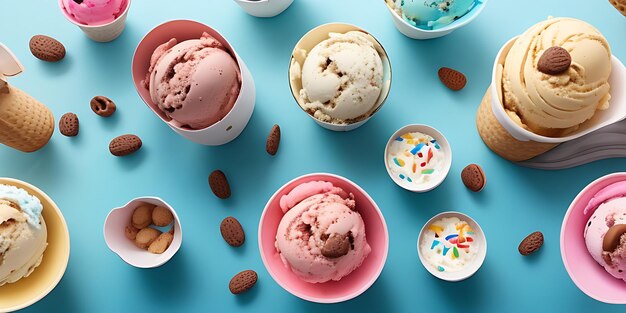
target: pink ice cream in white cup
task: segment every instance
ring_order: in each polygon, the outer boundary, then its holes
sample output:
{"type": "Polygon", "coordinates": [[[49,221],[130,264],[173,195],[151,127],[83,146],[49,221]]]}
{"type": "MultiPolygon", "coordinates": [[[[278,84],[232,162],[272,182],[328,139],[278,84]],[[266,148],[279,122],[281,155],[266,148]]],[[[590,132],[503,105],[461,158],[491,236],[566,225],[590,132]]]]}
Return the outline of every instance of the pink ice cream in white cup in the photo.
{"type": "Polygon", "coordinates": [[[64,16],[71,22],[83,30],[88,37],[97,42],[109,42],[120,36],[124,29],[127,16],[131,0],[58,0],[59,5],[64,16]]]}
{"type": "Polygon", "coordinates": [[[188,139],[200,144],[209,145],[222,145],[235,139],[244,129],[252,115],[255,103],[255,88],[252,76],[245,64],[225,38],[218,32],[210,27],[195,21],[185,20],[175,20],[161,24],[149,32],[138,45],[133,58],[132,67],[133,81],[140,96],[152,111],[177,133],[188,139]]]}

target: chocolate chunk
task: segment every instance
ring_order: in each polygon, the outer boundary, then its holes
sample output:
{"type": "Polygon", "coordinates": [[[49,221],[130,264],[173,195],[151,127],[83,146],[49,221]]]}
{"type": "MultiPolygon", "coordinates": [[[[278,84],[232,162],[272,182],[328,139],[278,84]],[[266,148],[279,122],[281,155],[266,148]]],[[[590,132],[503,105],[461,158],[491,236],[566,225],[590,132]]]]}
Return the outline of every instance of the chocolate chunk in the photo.
{"type": "Polygon", "coordinates": [[[350,250],[351,244],[348,236],[346,235],[332,234],[326,241],[324,245],[321,250],[322,255],[328,258],[337,258],[346,255],[350,250]]]}

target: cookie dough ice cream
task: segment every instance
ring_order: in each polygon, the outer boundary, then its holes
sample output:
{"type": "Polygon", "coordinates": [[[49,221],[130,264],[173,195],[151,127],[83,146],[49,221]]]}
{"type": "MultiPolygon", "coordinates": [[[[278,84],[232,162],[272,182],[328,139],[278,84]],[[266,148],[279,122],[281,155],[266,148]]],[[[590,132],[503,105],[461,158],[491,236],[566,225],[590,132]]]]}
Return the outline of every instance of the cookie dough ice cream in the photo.
{"type": "Polygon", "coordinates": [[[297,96],[303,109],[319,120],[336,124],[351,124],[368,118],[378,109],[383,83],[383,67],[382,60],[370,36],[362,31],[351,31],[344,33],[330,33],[329,38],[316,45],[310,52],[304,51],[298,52],[306,55],[303,65],[293,59],[289,75],[291,80],[301,80],[302,88],[297,96]]]}
{"type": "Polygon", "coordinates": [[[429,30],[437,29],[447,25],[462,17],[474,8],[481,1],[477,0],[431,0],[427,1],[423,0],[386,0],[387,4],[404,20],[411,25],[418,28],[429,30]]]}
{"type": "Polygon", "coordinates": [[[177,39],[172,39],[156,48],[151,58],[149,70],[143,84],[150,92],[152,101],[170,121],[174,126],[190,129],[204,129],[223,119],[232,109],[239,95],[241,84],[241,73],[236,59],[221,42],[204,32],[199,39],[188,40],[178,43],[177,39]]]}
{"type": "Polygon", "coordinates": [[[47,231],[45,222],[41,215],[43,207],[39,199],[29,194],[24,190],[13,186],[5,185],[0,185],[0,286],[9,283],[13,283],[29,275],[40,265],[43,258],[43,254],[47,246],[47,231]]]}
{"type": "Polygon", "coordinates": [[[454,217],[443,218],[428,225],[421,238],[419,247],[422,257],[428,265],[441,272],[454,272],[459,271],[475,260],[481,247],[474,239],[474,230],[469,226],[467,222],[454,217]]]}
{"type": "Polygon", "coordinates": [[[438,142],[432,136],[418,132],[410,132],[397,137],[390,145],[387,150],[387,167],[394,176],[413,184],[425,184],[441,178],[446,168],[445,159],[445,153],[441,148],[438,142]]]}
{"type": "Polygon", "coordinates": [[[609,273],[616,278],[626,281],[626,182],[619,182],[605,187],[596,194],[585,208],[585,214],[592,214],[584,230],[584,236],[586,245],[589,252],[596,262],[602,266],[609,273]]]}
{"type": "Polygon", "coordinates": [[[276,248],[283,262],[293,273],[306,282],[315,283],[322,283],[332,280],[337,281],[349,274],[360,266],[371,251],[366,239],[365,226],[360,214],[356,210],[356,204],[353,195],[336,186],[331,183],[322,181],[313,181],[296,186],[291,192],[280,199],[280,207],[285,214],[278,227],[276,238],[276,248]]]}
{"type": "Polygon", "coordinates": [[[571,18],[552,18],[534,25],[517,39],[508,53],[502,67],[502,91],[504,107],[511,118],[521,126],[537,134],[552,137],[564,136],[578,129],[581,124],[591,119],[597,111],[607,109],[609,105],[610,95],[609,77],[611,73],[611,51],[607,40],[597,29],[583,21],[571,18]],[[559,74],[547,74],[538,69],[538,65],[543,54],[554,45],[566,50],[571,58],[571,65],[559,74]]]}

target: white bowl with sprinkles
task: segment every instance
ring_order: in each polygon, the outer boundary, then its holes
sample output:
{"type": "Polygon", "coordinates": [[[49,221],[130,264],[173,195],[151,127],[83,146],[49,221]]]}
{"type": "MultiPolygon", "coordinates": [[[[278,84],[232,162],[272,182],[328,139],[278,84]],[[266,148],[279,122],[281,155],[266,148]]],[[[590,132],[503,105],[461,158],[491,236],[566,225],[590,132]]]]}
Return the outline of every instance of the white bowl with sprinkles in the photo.
{"type": "Polygon", "coordinates": [[[450,169],[452,161],[452,150],[446,138],[436,129],[426,125],[414,124],[403,127],[394,133],[390,138],[386,146],[385,153],[385,165],[388,173],[391,178],[396,184],[405,189],[414,192],[426,192],[432,190],[441,184],[445,179],[450,169]]]}
{"type": "Polygon", "coordinates": [[[479,224],[469,216],[458,212],[443,212],[430,219],[421,230],[417,243],[418,256],[423,265],[431,274],[440,279],[454,282],[469,278],[481,267],[486,257],[487,249],[487,240],[479,224]]]}

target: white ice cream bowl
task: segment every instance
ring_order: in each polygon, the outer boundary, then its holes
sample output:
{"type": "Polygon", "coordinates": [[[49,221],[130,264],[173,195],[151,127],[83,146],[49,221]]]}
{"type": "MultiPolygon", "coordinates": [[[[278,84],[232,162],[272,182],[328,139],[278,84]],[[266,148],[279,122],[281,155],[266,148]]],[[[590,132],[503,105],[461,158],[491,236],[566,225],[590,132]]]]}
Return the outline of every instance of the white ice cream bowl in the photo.
{"type": "Polygon", "coordinates": [[[478,17],[478,16],[483,10],[488,0],[483,0],[479,3],[467,13],[459,19],[454,21],[448,25],[434,30],[421,29],[410,24],[406,21],[391,7],[389,2],[393,0],[383,0],[384,4],[387,8],[397,29],[403,34],[409,38],[422,40],[427,39],[431,39],[441,37],[449,34],[455,30],[468,24],[478,17]]]}
{"type": "Polygon", "coordinates": [[[171,128],[180,135],[194,142],[205,145],[216,146],[225,144],[237,138],[245,128],[251,118],[255,104],[255,86],[253,78],[245,63],[228,42],[221,34],[212,28],[201,23],[189,20],[174,20],[163,23],[151,30],[141,41],[137,47],[132,62],[132,74],[135,87],[141,98],[152,111],[171,128]],[[149,90],[140,83],[146,78],[152,54],[157,47],[175,37],[180,42],[191,39],[199,39],[203,32],[207,32],[225,46],[230,53],[235,57],[241,73],[241,88],[237,99],[231,111],[221,120],[206,128],[194,130],[186,128],[182,128],[170,123],[171,119],[165,115],[151,99],[149,90]]]}
{"type": "Polygon", "coordinates": [[[412,124],[403,127],[396,131],[389,139],[386,145],[384,153],[384,159],[385,167],[390,178],[399,186],[410,191],[419,193],[431,191],[441,184],[447,176],[451,167],[452,159],[452,150],[449,143],[443,134],[436,129],[430,126],[421,124],[412,124]],[[434,179],[422,184],[412,183],[397,176],[393,173],[389,167],[388,156],[390,145],[399,137],[405,134],[414,132],[419,132],[430,136],[437,141],[444,155],[444,167],[441,174],[434,179]]]}
{"type": "Polygon", "coordinates": [[[294,0],[234,0],[244,11],[253,16],[266,18],[267,17],[273,17],[283,12],[292,4],[294,0]]]}
{"type": "Polygon", "coordinates": [[[623,120],[626,118],[626,92],[620,87],[626,85],[626,67],[614,54],[611,58],[611,64],[612,70],[609,79],[611,99],[609,108],[605,110],[597,111],[591,119],[580,125],[580,128],[567,136],[559,137],[550,137],[539,135],[525,129],[513,121],[508,115],[501,100],[502,66],[510,50],[518,37],[515,37],[505,43],[498,53],[494,63],[492,74],[492,81],[490,88],[492,111],[498,122],[512,137],[519,141],[530,141],[542,143],[558,144],[579,138],[594,131],[623,120]]]}
{"type": "Polygon", "coordinates": [[[420,261],[429,273],[442,280],[453,282],[462,281],[474,275],[480,268],[484,262],[487,252],[487,242],[485,234],[479,224],[473,219],[467,215],[459,212],[449,211],[440,213],[431,218],[422,228],[420,231],[417,242],[417,250],[420,261]],[[465,221],[473,229],[474,233],[472,237],[474,241],[479,247],[478,253],[472,261],[459,271],[439,271],[433,266],[427,262],[420,248],[420,243],[423,238],[428,226],[435,222],[444,218],[451,218],[455,217],[462,221],[465,221]]]}
{"type": "Polygon", "coordinates": [[[170,260],[178,251],[182,243],[183,233],[180,221],[176,212],[170,205],[163,200],[157,197],[140,197],[132,200],[123,206],[110,211],[104,223],[104,238],[109,249],[115,253],[125,262],[135,267],[142,268],[153,268],[161,266],[170,260]],[[174,227],[174,232],[173,241],[164,253],[160,254],[154,254],[138,247],[130,240],[125,236],[125,228],[130,222],[135,208],[145,203],[154,205],[164,207],[170,210],[174,218],[174,222],[170,227],[174,227]]]}
{"type": "Polygon", "coordinates": [[[342,23],[329,23],[317,27],[311,30],[302,37],[295,47],[290,58],[289,69],[288,73],[290,86],[293,97],[303,111],[319,125],[324,128],[334,131],[351,131],[361,126],[371,119],[381,108],[388,97],[391,85],[392,75],[391,63],[385,50],[378,40],[366,31],[356,26],[342,23]],[[379,97],[375,105],[376,108],[369,117],[357,122],[349,124],[336,124],[323,121],[316,118],[303,109],[303,104],[299,95],[302,88],[301,77],[294,77],[292,70],[294,70],[294,62],[298,63],[302,66],[309,52],[319,43],[329,38],[329,33],[345,33],[350,31],[360,31],[368,35],[368,38],[374,45],[381,58],[383,66],[383,83],[379,97]]]}

